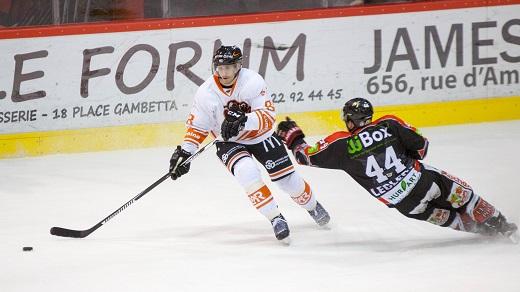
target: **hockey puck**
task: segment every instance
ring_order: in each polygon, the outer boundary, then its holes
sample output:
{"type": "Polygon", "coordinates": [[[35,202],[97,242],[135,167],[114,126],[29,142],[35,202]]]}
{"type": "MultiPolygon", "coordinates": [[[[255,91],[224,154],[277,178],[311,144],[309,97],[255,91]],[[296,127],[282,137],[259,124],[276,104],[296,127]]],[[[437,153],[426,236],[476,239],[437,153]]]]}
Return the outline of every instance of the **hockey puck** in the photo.
{"type": "Polygon", "coordinates": [[[23,251],[32,251],[33,249],[33,247],[25,246],[27,247],[23,247],[23,251]]]}

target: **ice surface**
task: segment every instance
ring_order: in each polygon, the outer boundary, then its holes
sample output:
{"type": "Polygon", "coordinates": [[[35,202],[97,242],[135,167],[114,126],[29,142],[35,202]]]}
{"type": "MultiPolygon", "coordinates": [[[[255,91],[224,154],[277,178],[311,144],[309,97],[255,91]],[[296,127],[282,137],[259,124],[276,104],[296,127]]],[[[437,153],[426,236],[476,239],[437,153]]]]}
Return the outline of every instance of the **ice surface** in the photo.
{"type": "MultiPolygon", "coordinates": [[[[375,200],[343,172],[302,167],[297,168],[309,182],[332,217],[331,230],[320,230],[305,211],[297,206],[272,183],[268,182],[291,228],[291,246],[284,246],[276,241],[268,221],[256,212],[239,186],[214,155],[214,148],[195,159],[190,174],[177,181],[163,183],[85,239],[73,239],[50,236],[49,229],[53,226],[78,229],[88,229],[166,173],[172,149],[154,149],[51,156],[32,158],[0,160],[0,291],[252,291],[520,291],[520,247],[503,240],[492,240],[443,228],[406,218],[375,200]],[[34,246],[33,252],[22,252],[22,246],[34,246]]],[[[427,163],[450,172],[469,182],[477,192],[495,205],[509,218],[518,223],[520,219],[519,175],[520,121],[514,121],[422,129],[431,142],[427,163]]]]}

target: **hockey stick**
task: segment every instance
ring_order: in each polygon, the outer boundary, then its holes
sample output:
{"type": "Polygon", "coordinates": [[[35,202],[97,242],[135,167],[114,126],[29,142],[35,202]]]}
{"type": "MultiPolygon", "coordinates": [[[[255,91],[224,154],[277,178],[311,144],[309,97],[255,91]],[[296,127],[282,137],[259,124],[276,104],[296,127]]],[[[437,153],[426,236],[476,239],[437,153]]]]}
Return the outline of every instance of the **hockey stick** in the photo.
{"type": "MultiPolygon", "coordinates": [[[[88,229],[84,230],[75,230],[58,227],[52,227],[50,230],[50,234],[57,236],[77,238],[83,238],[89,235],[107,222],[128,207],[141,198],[146,194],[164,181],[172,175],[168,172],[155,182],[123,205],[108,216],[95,225],[88,229]]],[[[196,152],[185,160],[180,166],[189,163],[204,151],[209,148],[217,142],[217,138],[201,148],[196,152]]]]}

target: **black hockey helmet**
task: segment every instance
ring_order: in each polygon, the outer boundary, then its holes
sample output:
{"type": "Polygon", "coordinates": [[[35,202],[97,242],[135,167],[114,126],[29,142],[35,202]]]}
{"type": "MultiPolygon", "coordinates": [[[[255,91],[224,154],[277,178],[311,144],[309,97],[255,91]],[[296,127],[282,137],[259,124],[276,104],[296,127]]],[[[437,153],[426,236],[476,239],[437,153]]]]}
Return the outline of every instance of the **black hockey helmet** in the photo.
{"type": "Polygon", "coordinates": [[[370,102],[363,98],[353,98],[346,102],[342,110],[342,118],[345,122],[349,130],[354,130],[358,128],[366,125],[371,122],[373,114],[373,108],[370,102]],[[350,121],[355,125],[352,129],[348,127],[348,121],[350,121]]]}
{"type": "Polygon", "coordinates": [[[242,57],[243,57],[241,49],[237,46],[222,46],[218,49],[217,49],[213,56],[213,69],[216,70],[217,66],[222,65],[229,65],[239,63],[242,61],[242,57]]]}

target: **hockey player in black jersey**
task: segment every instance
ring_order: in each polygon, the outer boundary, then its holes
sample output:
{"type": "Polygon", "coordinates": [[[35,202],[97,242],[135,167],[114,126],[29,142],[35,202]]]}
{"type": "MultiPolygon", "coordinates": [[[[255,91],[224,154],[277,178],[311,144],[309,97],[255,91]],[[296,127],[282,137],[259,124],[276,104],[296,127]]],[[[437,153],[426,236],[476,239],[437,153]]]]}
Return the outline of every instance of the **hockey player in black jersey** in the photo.
{"type": "Polygon", "coordinates": [[[308,145],[304,139],[305,135],[295,122],[288,118],[278,124],[277,133],[293,153],[298,163],[322,168],[339,169],[346,172],[373,196],[389,207],[394,208],[407,217],[425,221],[444,227],[448,227],[458,230],[493,236],[499,234],[508,237],[517,242],[517,226],[513,223],[509,223],[504,216],[496,208],[474,192],[466,182],[446,172],[419,162],[427,155],[428,140],[396,116],[388,115],[372,122],[373,108],[368,99],[356,98],[347,101],[341,114],[349,132],[337,132],[321,140],[313,146],[308,145]]]}

